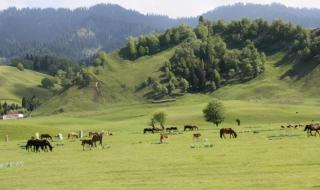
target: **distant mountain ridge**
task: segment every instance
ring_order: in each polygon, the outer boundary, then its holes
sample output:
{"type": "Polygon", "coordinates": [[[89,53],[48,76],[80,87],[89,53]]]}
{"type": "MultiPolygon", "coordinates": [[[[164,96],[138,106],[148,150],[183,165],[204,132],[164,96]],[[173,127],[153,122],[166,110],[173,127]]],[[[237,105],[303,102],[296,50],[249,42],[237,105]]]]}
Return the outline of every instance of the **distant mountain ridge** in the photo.
{"type": "Polygon", "coordinates": [[[272,21],[276,19],[280,19],[299,25],[309,28],[316,28],[320,27],[320,9],[316,9],[298,8],[287,7],[281,4],[275,3],[268,5],[263,5],[247,3],[248,4],[238,3],[233,5],[227,6],[222,6],[215,9],[202,15],[208,19],[222,19],[226,21],[237,20],[244,18],[257,19],[261,18],[268,21],[272,21]]]}
{"type": "MultiPolygon", "coordinates": [[[[159,32],[180,24],[196,25],[198,17],[173,19],[166,16],[154,15],[145,15],[133,10],[129,10],[117,5],[109,4],[99,4],[89,8],[79,8],[74,10],[66,9],[31,9],[27,8],[23,9],[9,8],[0,12],[0,58],[11,58],[24,55],[28,53],[39,54],[55,54],[73,58],[78,60],[91,55],[100,50],[113,51],[123,46],[126,42],[129,36],[137,36],[145,34],[159,32]]],[[[237,20],[246,17],[250,19],[262,18],[271,21],[275,19],[281,19],[310,28],[315,28],[320,27],[320,9],[304,9],[290,8],[280,4],[263,5],[251,4],[242,4],[238,3],[230,6],[219,7],[202,15],[208,19],[222,19],[226,21],[237,20]]]]}

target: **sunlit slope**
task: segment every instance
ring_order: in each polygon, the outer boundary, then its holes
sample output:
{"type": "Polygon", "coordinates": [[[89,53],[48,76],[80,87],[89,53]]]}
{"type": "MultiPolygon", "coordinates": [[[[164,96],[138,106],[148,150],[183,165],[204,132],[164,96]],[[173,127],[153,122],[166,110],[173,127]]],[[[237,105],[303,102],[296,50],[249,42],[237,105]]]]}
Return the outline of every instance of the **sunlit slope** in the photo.
{"type": "Polygon", "coordinates": [[[163,73],[159,70],[163,63],[173,55],[175,49],[171,49],[152,56],[146,56],[134,61],[123,60],[116,54],[109,55],[107,62],[103,68],[99,70],[99,74],[95,75],[96,79],[87,87],[82,88],[76,87],[72,87],[58,94],[52,98],[36,112],[43,114],[48,114],[55,113],[61,108],[65,111],[82,111],[106,108],[112,104],[128,104],[140,102],[143,102],[147,99],[143,98],[147,91],[145,89],[137,91],[137,87],[145,80],[149,77],[153,77],[157,78],[163,73]]]}
{"type": "Polygon", "coordinates": [[[34,95],[42,99],[47,99],[53,94],[48,90],[44,89],[40,87],[41,81],[46,75],[36,72],[28,70],[20,71],[14,67],[4,66],[0,66],[0,101],[10,101],[20,103],[22,97],[30,97],[34,95]]]}
{"type": "MultiPolygon", "coordinates": [[[[79,112],[89,110],[103,109],[115,104],[120,104],[125,105],[146,102],[145,95],[148,89],[136,91],[136,87],[149,77],[159,78],[162,73],[160,69],[164,62],[170,58],[174,52],[174,48],[155,55],[143,57],[135,61],[129,61],[121,59],[115,53],[108,56],[108,62],[96,77],[96,81],[100,81],[97,88],[97,82],[92,82],[89,87],[82,88],[72,87],[57,95],[49,101],[37,112],[41,114],[48,114],[57,113],[59,109],[69,112],[79,112]]],[[[319,97],[318,88],[320,84],[319,75],[319,69],[314,61],[312,62],[303,64],[293,58],[288,58],[285,53],[281,52],[267,57],[267,61],[265,65],[266,71],[254,80],[236,84],[229,84],[212,93],[206,93],[205,95],[212,98],[213,97],[226,100],[267,101],[272,103],[293,104],[298,104],[309,99],[314,99],[319,97]]],[[[199,100],[208,101],[203,97],[203,93],[196,93],[191,96],[198,96],[199,100]]]]}

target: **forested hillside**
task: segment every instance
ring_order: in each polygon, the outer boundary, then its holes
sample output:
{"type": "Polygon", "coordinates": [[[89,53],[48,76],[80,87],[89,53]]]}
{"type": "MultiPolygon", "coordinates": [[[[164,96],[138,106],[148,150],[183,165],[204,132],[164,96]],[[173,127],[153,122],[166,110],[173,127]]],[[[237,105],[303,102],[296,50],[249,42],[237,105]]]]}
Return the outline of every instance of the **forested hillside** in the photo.
{"type": "MultiPolygon", "coordinates": [[[[169,28],[183,24],[183,23],[193,27],[197,25],[198,18],[185,18],[173,19],[166,16],[148,15],[144,15],[134,11],[125,9],[117,5],[109,5],[102,4],[87,8],[79,8],[74,10],[64,9],[22,9],[10,8],[0,12],[0,59],[7,58],[23,57],[27,54],[39,55],[43,56],[48,55],[57,55],[79,60],[93,55],[100,50],[108,51],[112,51],[122,47],[126,42],[128,37],[157,32],[162,32],[169,28]]],[[[244,18],[254,19],[261,18],[271,22],[276,19],[280,19],[304,26],[310,28],[315,28],[320,26],[320,11],[317,9],[301,9],[289,8],[278,4],[266,5],[244,4],[234,4],[236,5],[220,7],[203,14],[204,18],[212,20],[218,20],[222,19],[226,21],[237,20],[244,18]]]]}

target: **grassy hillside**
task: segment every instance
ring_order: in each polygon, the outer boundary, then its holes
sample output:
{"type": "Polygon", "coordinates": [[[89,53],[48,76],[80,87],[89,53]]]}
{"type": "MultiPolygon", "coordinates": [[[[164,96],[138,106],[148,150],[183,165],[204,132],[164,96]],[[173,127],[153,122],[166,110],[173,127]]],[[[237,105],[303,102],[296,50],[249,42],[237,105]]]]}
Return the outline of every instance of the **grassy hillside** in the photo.
{"type": "Polygon", "coordinates": [[[20,103],[23,96],[28,97],[35,95],[42,99],[48,99],[53,93],[49,91],[38,86],[41,85],[41,80],[47,75],[42,74],[32,71],[28,70],[20,71],[16,68],[2,65],[0,65],[0,101],[8,101],[13,102],[20,103]]]}
{"type": "MultiPolygon", "coordinates": [[[[107,63],[104,67],[99,69],[99,74],[95,75],[96,79],[89,86],[84,88],[72,87],[57,95],[45,104],[36,112],[43,114],[50,114],[55,112],[61,108],[68,112],[86,110],[91,110],[107,108],[112,104],[129,104],[141,102],[145,102],[144,95],[148,92],[145,90],[137,91],[136,87],[149,77],[153,77],[158,78],[162,73],[159,69],[168,58],[174,53],[174,49],[170,49],[154,56],[146,56],[134,61],[123,60],[115,53],[107,57],[107,63]],[[99,86],[97,91],[96,81],[99,81],[99,86]]],[[[89,70],[93,70],[93,68],[88,68],[89,70]]]]}
{"type": "MultiPolygon", "coordinates": [[[[148,102],[145,96],[150,90],[149,88],[137,91],[135,88],[150,76],[158,78],[163,74],[160,69],[164,62],[170,58],[174,52],[174,48],[161,53],[151,56],[146,56],[134,61],[123,60],[115,53],[107,57],[107,65],[99,69],[99,73],[89,87],[82,88],[72,87],[57,95],[44,104],[37,112],[39,114],[51,114],[62,108],[67,112],[76,112],[88,110],[100,110],[117,105],[124,105],[142,103],[148,102]],[[97,92],[96,81],[101,81],[99,84],[99,92],[97,92]]],[[[306,68],[293,58],[289,60],[285,53],[280,52],[267,57],[267,61],[265,65],[266,69],[264,73],[253,80],[247,82],[235,84],[230,84],[212,93],[205,93],[207,97],[212,97],[227,100],[267,101],[273,103],[294,104],[298,104],[303,102],[305,98],[314,99],[319,97],[318,88],[320,84],[318,81],[319,71],[317,63],[305,63],[311,67],[306,68]],[[313,67],[309,65],[316,65],[313,67]]],[[[199,92],[195,96],[201,97],[199,92]]]]}

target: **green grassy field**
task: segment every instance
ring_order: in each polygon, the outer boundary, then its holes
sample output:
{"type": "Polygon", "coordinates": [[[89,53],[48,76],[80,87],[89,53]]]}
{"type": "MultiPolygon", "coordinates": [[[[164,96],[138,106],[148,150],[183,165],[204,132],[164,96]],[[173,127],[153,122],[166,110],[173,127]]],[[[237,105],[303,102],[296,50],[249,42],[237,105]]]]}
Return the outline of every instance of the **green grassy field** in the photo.
{"type": "Polygon", "coordinates": [[[238,138],[221,140],[218,134],[218,128],[203,120],[201,110],[212,97],[205,95],[190,95],[175,103],[159,105],[141,104],[111,107],[102,111],[76,112],[68,114],[1,122],[0,137],[9,134],[10,139],[9,143],[0,142],[0,148],[1,154],[0,163],[11,161],[24,161],[23,167],[16,167],[0,169],[0,183],[3,189],[150,189],[161,189],[165,187],[169,189],[263,189],[318,189],[320,184],[318,172],[320,168],[319,153],[320,137],[309,137],[300,129],[281,129],[280,125],[291,123],[307,123],[313,120],[320,121],[317,111],[319,103],[314,101],[306,102],[299,104],[278,104],[262,101],[240,101],[234,100],[224,101],[227,110],[227,121],[220,127],[233,127],[238,133],[238,138]],[[96,149],[83,151],[79,141],[71,142],[65,139],[63,147],[55,147],[53,153],[33,153],[20,149],[18,144],[22,143],[36,132],[47,132],[54,134],[61,132],[65,135],[71,131],[76,131],[81,129],[86,132],[96,130],[111,130],[115,135],[104,137],[104,144],[111,147],[107,149],[96,149]],[[147,126],[148,121],[152,114],[158,111],[165,111],[168,115],[167,126],[178,126],[181,131],[183,124],[198,124],[203,141],[207,138],[214,148],[191,148],[192,144],[198,144],[192,140],[192,132],[186,132],[176,135],[170,135],[167,144],[159,144],[159,134],[142,134],[142,129],[147,126]],[[239,128],[235,124],[234,118],[240,118],[243,124],[239,128]]]}
{"type": "Polygon", "coordinates": [[[320,169],[319,151],[320,137],[308,137],[302,128],[296,129],[280,129],[281,125],[310,123],[320,121],[319,108],[318,89],[308,90],[305,84],[309,80],[315,82],[317,78],[317,70],[302,79],[291,78],[279,79],[290,69],[289,65],[277,67],[277,63],[283,58],[283,54],[277,54],[269,57],[265,73],[256,79],[243,84],[228,86],[209,94],[189,94],[179,98],[175,103],[149,104],[141,98],[141,92],[134,94],[134,86],[138,84],[152,73],[152,77],[160,75],[159,67],[172,51],[170,50],[153,57],[144,57],[135,62],[121,61],[119,66],[116,62],[117,58],[110,58],[109,64],[98,77],[105,82],[103,88],[105,96],[101,99],[95,99],[92,87],[84,89],[72,88],[53,98],[35,113],[35,117],[21,120],[7,121],[0,121],[0,179],[1,189],[135,189],[139,190],[162,189],[310,189],[320,189],[319,173],[320,169]],[[112,131],[114,135],[104,137],[104,144],[111,147],[83,151],[79,141],[64,141],[64,147],[55,146],[53,153],[31,153],[18,147],[37,132],[54,134],[63,133],[65,137],[68,132],[82,130],[86,132],[106,130],[112,131]],[[159,144],[159,134],[142,134],[143,128],[148,127],[148,123],[153,114],[163,110],[168,116],[166,126],[177,126],[181,131],[184,124],[197,124],[200,128],[201,142],[193,142],[192,132],[184,132],[174,135],[170,135],[167,144],[159,144]],[[204,121],[201,111],[212,98],[220,98],[226,108],[226,121],[218,128],[204,121]],[[218,132],[220,127],[233,127],[238,133],[238,139],[220,139],[218,132]],[[22,167],[3,167],[2,163],[11,162],[24,162],[22,167]],[[66,108],[66,113],[51,115],[47,114],[60,107],[66,108]],[[206,139],[213,144],[212,148],[202,147],[206,139]],[[242,123],[240,127],[236,126],[235,118],[240,118],[242,123]],[[4,135],[9,135],[10,142],[4,143],[4,135]],[[198,145],[202,148],[191,148],[198,145]]]}

